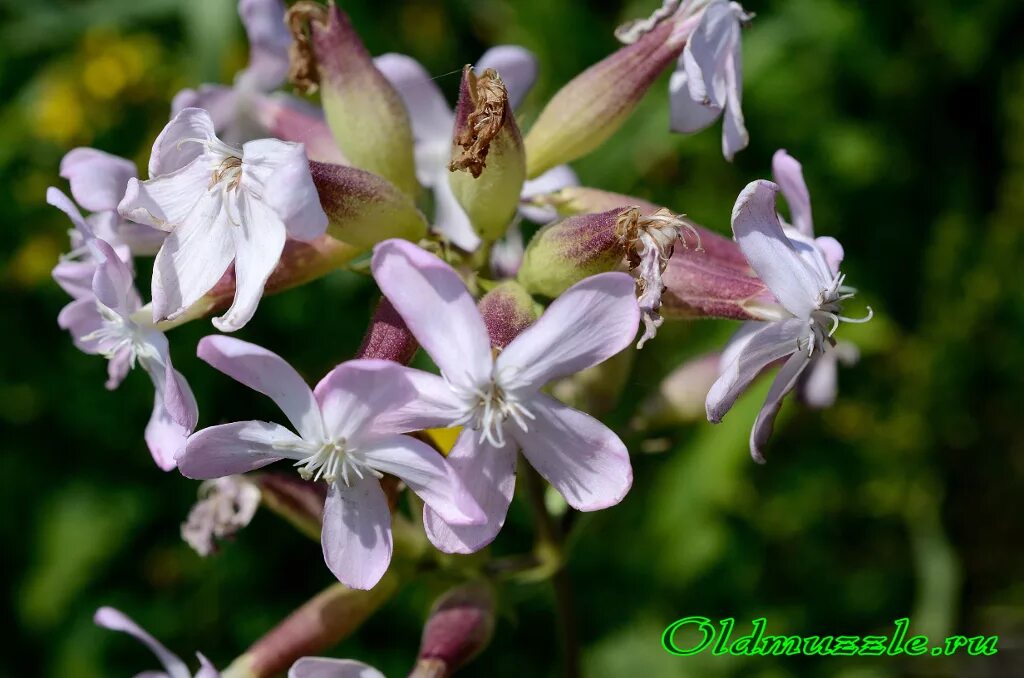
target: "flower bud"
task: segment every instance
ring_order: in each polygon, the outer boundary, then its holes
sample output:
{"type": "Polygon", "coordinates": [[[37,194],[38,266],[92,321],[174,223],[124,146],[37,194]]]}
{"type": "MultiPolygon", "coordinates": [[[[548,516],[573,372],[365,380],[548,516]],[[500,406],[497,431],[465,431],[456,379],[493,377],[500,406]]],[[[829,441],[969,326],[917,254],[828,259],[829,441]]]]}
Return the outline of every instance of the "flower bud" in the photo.
{"type": "Polygon", "coordinates": [[[774,320],[785,316],[774,296],[751,269],[734,241],[702,229],[702,250],[677,250],[670,259],[662,277],[665,288],[662,298],[662,313],[668,318],[689,318],[712,317],[745,320],[774,320]]]}
{"type": "Polygon", "coordinates": [[[353,27],[348,16],[332,2],[326,8],[314,2],[303,0],[289,8],[286,19],[291,29],[294,41],[291,48],[291,81],[306,94],[319,88],[327,122],[343,154],[353,165],[382,176],[411,197],[418,192],[414,163],[412,129],[408,113],[399,94],[378,69],[353,27]]]}
{"type": "Polygon", "coordinates": [[[409,678],[443,678],[450,675],[473,659],[488,645],[493,634],[495,606],[494,596],[489,585],[481,580],[454,588],[443,595],[435,604],[425,625],[416,666],[409,678]]]}
{"type": "Polygon", "coordinates": [[[572,216],[544,227],[537,232],[527,246],[517,279],[528,292],[554,298],[574,284],[585,278],[598,273],[624,269],[625,249],[617,229],[621,208],[615,208],[601,213],[572,216]]]}
{"type": "Polygon", "coordinates": [[[632,44],[625,46],[586,70],[564,86],[549,102],[525,137],[528,178],[534,178],[552,167],[578,159],[599,147],[621,126],[662,71],[675,61],[684,48],[686,39],[695,25],[694,18],[684,15],[669,17],[644,34],[632,44]]]}
{"type": "Polygon", "coordinates": [[[653,428],[667,428],[682,424],[704,420],[706,416],[705,401],[711,386],[719,376],[720,354],[716,352],[698,357],[688,361],[671,372],[659,385],[656,393],[642,402],[631,425],[636,430],[647,430],[653,428]]]}
{"type": "Polygon", "coordinates": [[[321,204],[329,219],[328,234],[362,251],[387,238],[402,238],[416,241],[426,235],[427,223],[409,196],[378,175],[352,167],[324,163],[310,162],[311,173],[319,195],[321,204]]]}
{"type": "Polygon", "coordinates": [[[568,216],[634,207],[638,208],[642,214],[652,214],[661,208],[657,205],[642,199],[622,194],[581,186],[569,186],[553,192],[532,196],[526,202],[533,206],[554,208],[562,216],[568,216]]]}
{"type": "Polygon", "coordinates": [[[409,364],[419,346],[403,320],[387,298],[381,297],[361,346],[356,355],[356,358],[389,360],[403,364],[409,364]]]}
{"type": "Polygon", "coordinates": [[[526,163],[522,139],[509,102],[508,91],[495,69],[487,69],[479,77],[468,64],[464,69],[456,112],[449,180],[454,195],[470,219],[475,231],[486,241],[496,240],[505,232],[516,211],[525,177],[526,163]]]}
{"type": "Polygon", "coordinates": [[[515,281],[505,281],[495,287],[483,296],[478,303],[478,308],[483,318],[493,347],[501,349],[508,345],[518,334],[534,322],[540,314],[540,308],[525,289],[515,281]]]}
{"type": "Polygon", "coordinates": [[[338,147],[321,111],[301,100],[285,95],[260,96],[253,100],[254,113],[259,122],[273,137],[286,141],[302,143],[310,160],[344,165],[349,164],[338,147]]]}

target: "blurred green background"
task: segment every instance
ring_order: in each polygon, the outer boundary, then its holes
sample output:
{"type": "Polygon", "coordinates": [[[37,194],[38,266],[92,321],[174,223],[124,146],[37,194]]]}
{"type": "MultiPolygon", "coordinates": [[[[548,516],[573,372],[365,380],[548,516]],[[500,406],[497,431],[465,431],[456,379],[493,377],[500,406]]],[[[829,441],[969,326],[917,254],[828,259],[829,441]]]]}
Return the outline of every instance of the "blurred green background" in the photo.
{"type": "MultiPolygon", "coordinates": [[[[570,563],[588,676],[1024,676],[1024,434],[1024,255],[1024,6],[1017,0],[749,1],[758,18],[744,34],[744,109],[752,141],[732,165],[721,160],[719,126],[692,137],[667,135],[667,75],[610,143],[575,166],[584,183],[656,200],[724,232],[735,196],[749,180],[770,176],[770,154],[783,147],[804,163],[819,232],[845,244],[847,277],[879,315],[872,324],[840,331],[864,349],[860,366],[842,371],[840,402],[822,414],[787,404],[763,468],[749,461],[745,439],[767,384],[761,383],[717,428],[701,422],[656,433],[656,445],[630,433],[637,481],[623,505],[585,518],[570,563]],[[662,628],[685,615],[736,617],[741,629],[767,615],[770,634],[890,634],[893,619],[910,615],[916,633],[1000,635],[999,654],[991,658],[672,658],[659,647],[662,628]]],[[[104,361],[79,354],[54,320],[66,299],[48,274],[66,244],[66,219],[43,201],[65,150],[87,144],[146,163],[150,143],[167,119],[170,98],[182,87],[230,79],[247,55],[233,0],[101,0],[27,3],[2,0],[0,10],[0,278],[4,303],[0,389],[0,483],[6,650],[0,656],[0,676],[119,676],[158,666],[148,652],[127,637],[93,627],[90,615],[102,603],[123,609],[184,658],[199,649],[222,667],[287,612],[332,581],[317,546],[265,511],[217,556],[201,560],[179,539],[179,526],[195,497],[196,483],[155,469],[141,439],[153,393],[146,377],[136,373],[115,393],[103,390],[104,361]]],[[[523,110],[524,128],[558,86],[614,49],[613,27],[652,10],[654,2],[543,0],[344,1],[371,51],[413,54],[453,96],[459,68],[493,43],[520,43],[540,56],[541,78],[523,110]]],[[[267,299],[241,336],[280,352],[313,379],[354,352],[376,295],[369,279],[340,272],[297,291],[267,299]]],[[[464,676],[555,676],[558,646],[550,587],[538,583],[504,590],[495,641],[464,676]]],[[[363,659],[398,677],[412,665],[421,623],[439,584],[426,578],[412,583],[334,654],[363,659]]],[[[195,360],[194,343],[213,328],[200,321],[172,332],[174,359],[198,393],[202,423],[276,416],[271,405],[195,360]]],[[[614,423],[629,422],[632,404],[650,392],[671,368],[726,339],[733,324],[671,324],[641,353],[614,423]]],[[[495,550],[511,552],[529,545],[529,514],[518,503],[495,550]]]]}

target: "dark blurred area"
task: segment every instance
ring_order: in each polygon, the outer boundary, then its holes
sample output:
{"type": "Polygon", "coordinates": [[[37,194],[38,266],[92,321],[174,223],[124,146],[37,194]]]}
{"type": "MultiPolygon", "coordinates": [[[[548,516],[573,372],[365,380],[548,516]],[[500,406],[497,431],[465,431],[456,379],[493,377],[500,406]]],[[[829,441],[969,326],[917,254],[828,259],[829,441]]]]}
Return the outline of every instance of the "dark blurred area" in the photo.
{"type": "MultiPolygon", "coordinates": [[[[636,475],[633,491],[619,507],[583,517],[569,561],[588,676],[1024,676],[1024,197],[1024,5],[1017,0],[748,1],[757,17],[744,33],[744,111],[752,142],[731,165],[721,158],[719,126],[693,136],[668,135],[667,74],[610,142],[574,166],[584,184],[655,200],[725,233],[735,197],[749,180],[769,177],[772,152],[783,147],[803,163],[819,234],[837,237],[845,247],[847,280],[877,312],[873,322],[840,330],[862,348],[861,363],[842,372],[839,402],[822,413],[787,403],[763,467],[750,462],[746,436],[768,384],[745,396],[721,426],[698,423],[629,437],[636,475]],[[745,633],[754,618],[767,616],[769,633],[805,635],[890,634],[895,619],[909,615],[916,633],[1000,636],[996,657],[670,657],[659,645],[663,627],[687,615],[735,619],[745,633]]],[[[20,3],[3,0],[0,9],[0,284],[4,301],[0,387],[0,480],[6,633],[0,676],[119,676],[158,666],[146,650],[129,638],[94,627],[91,613],[105,603],[125,611],[184,658],[199,650],[223,667],[279,619],[332,581],[317,545],[265,510],[215,557],[199,558],[178,536],[198,484],[155,468],[141,438],[153,396],[146,376],[135,372],[117,392],[104,391],[104,360],[79,353],[55,322],[66,297],[48,275],[66,245],[66,217],[43,202],[63,154],[74,146],[91,145],[145,164],[153,139],[168,119],[170,98],[181,88],[231,79],[247,55],[233,0],[104,0],[20,3]]],[[[518,43],[537,53],[542,73],[521,114],[525,129],[560,85],[616,48],[612,29],[624,20],[650,14],[656,3],[558,0],[343,1],[371,52],[406,52],[421,61],[453,99],[460,69],[494,43],[518,43]]],[[[377,295],[370,279],[354,273],[337,273],[295,291],[266,299],[240,337],[279,352],[312,379],[354,354],[377,295]]],[[[549,584],[503,588],[494,642],[463,676],[557,676],[559,651],[549,584]]],[[[334,655],[361,659],[396,677],[413,665],[423,618],[444,583],[424,576],[410,583],[334,655]]],[[[610,421],[626,432],[633,409],[674,366],[722,343],[735,325],[718,321],[667,325],[637,359],[626,392],[610,421]]],[[[201,424],[276,416],[270,403],[196,360],[194,344],[214,328],[200,320],[172,332],[175,365],[188,376],[200,402],[201,424]]],[[[530,546],[530,513],[518,502],[494,550],[512,554],[530,546]]]]}

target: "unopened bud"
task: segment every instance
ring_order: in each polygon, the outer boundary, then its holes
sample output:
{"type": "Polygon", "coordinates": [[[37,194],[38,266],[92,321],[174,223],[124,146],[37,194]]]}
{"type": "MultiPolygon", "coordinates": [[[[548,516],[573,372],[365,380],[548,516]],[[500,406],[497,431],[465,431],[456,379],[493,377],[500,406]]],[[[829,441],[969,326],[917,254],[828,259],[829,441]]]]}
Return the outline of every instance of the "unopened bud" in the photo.
{"type": "Polygon", "coordinates": [[[408,113],[399,94],[379,70],[352,25],[349,17],[332,2],[326,7],[308,0],[301,0],[289,9],[286,19],[291,29],[294,41],[291,48],[291,81],[307,93],[319,88],[327,122],[342,152],[351,164],[384,177],[411,197],[418,192],[414,163],[412,129],[408,113]]]}
{"type": "Polygon", "coordinates": [[[390,238],[402,238],[415,241],[425,236],[427,227],[426,219],[416,207],[412,199],[390,182],[375,174],[352,167],[324,163],[310,162],[311,173],[323,208],[329,219],[328,234],[361,250],[366,249],[383,240],[390,238]]]}
{"type": "Polygon", "coordinates": [[[382,297],[375,311],[362,344],[356,355],[359,358],[389,360],[403,364],[408,364],[418,349],[418,344],[401,317],[387,298],[382,297]]]}
{"type": "Polygon", "coordinates": [[[308,158],[315,161],[345,165],[349,164],[340,150],[320,110],[299,99],[287,95],[278,94],[274,95],[255,97],[253,101],[254,113],[262,126],[274,137],[279,139],[303,144],[308,158]]]}
{"type": "Polygon", "coordinates": [[[495,605],[493,594],[489,585],[481,580],[460,586],[445,593],[436,603],[425,625],[416,667],[409,678],[446,678],[473,659],[488,645],[493,634],[495,605]]]}
{"type": "Polygon", "coordinates": [[[625,46],[586,70],[568,83],[552,98],[526,136],[528,175],[531,179],[555,166],[575,160],[598,148],[622,125],[663,70],[675,61],[684,48],[686,39],[696,24],[692,18],[684,16],[666,18],[631,44],[625,46]]]}
{"type": "Polygon", "coordinates": [[[465,66],[455,113],[455,123],[449,180],[453,193],[468,216],[476,232],[486,241],[496,240],[504,233],[516,211],[525,177],[526,163],[522,138],[509,103],[508,92],[498,73],[493,69],[487,69],[478,77],[470,66],[465,66]]]}
{"type": "Polygon", "coordinates": [[[539,315],[539,307],[526,290],[516,281],[505,281],[495,287],[482,297],[478,303],[478,308],[483,318],[493,347],[501,349],[508,345],[516,336],[534,322],[539,315]]]}

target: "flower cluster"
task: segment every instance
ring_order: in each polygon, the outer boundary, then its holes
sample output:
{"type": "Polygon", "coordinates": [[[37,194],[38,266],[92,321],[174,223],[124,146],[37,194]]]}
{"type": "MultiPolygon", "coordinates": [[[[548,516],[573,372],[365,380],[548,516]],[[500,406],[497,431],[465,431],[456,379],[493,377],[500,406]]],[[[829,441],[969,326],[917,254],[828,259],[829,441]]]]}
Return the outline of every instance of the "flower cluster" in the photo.
{"type": "MultiPolygon", "coordinates": [[[[348,596],[389,586],[388,566],[410,532],[448,555],[480,552],[498,536],[523,473],[533,486],[544,481],[575,511],[597,511],[621,503],[634,483],[629,451],[619,434],[594,416],[599,408],[573,407],[551,395],[615,357],[653,340],[666,319],[713,317],[745,321],[721,354],[671,378],[706,401],[707,420],[718,422],[761,371],[782,364],[749,439],[752,453],[759,461],[784,395],[797,387],[811,405],[834,401],[836,362],[853,352],[833,335],[848,318],[841,307],[854,294],[840,271],[843,249],[833,238],[814,237],[809,196],[799,163],[782,150],[773,159],[774,182],[756,180],[740,192],[732,213],[733,239],[724,238],[665,206],[582,185],[567,164],[596,149],[615,132],[661,73],[672,67],[670,127],[675,132],[693,133],[723,117],[723,155],[729,160],[749,142],[741,109],[741,32],[752,16],[727,0],[669,0],[649,17],[620,27],[622,47],[563,86],[524,135],[515,111],[538,75],[538,61],[521,46],[496,46],[463,70],[454,110],[423,66],[401,54],[370,55],[341,7],[301,1],[286,9],[279,0],[240,0],[239,12],[251,42],[250,63],[231,86],[205,85],[175,96],[170,120],[154,142],[145,181],[131,162],[94,149],[74,149],[59,168],[87,217],[56,187],[46,197],[72,221],[71,248],[52,273],[72,299],[58,317],[80,350],[108,358],[108,388],[115,388],[137,364],[151,377],[156,396],[145,440],[159,468],[206,481],[181,534],[204,556],[247,524],[262,503],[320,538],[325,562],[348,596]],[[363,258],[382,296],[358,355],[334,365],[313,387],[278,353],[232,336],[210,334],[197,343],[200,360],[278,405],[283,423],[250,420],[201,427],[196,399],[173,363],[166,333],[178,325],[217,313],[211,324],[222,333],[238,332],[255,316],[262,296],[307,283],[363,258]],[[135,286],[135,257],[153,256],[149,304],[135,286]],[[304,93],[318,91],[322,108],[278,90],[288,77],[304,93]],[[407,366],[420,347],[437,372],[407,366]],[[774,201],[781,190],[793,223],[781,220],[774,201]],[[520,221],[543,224],[527,242],[520,221]],[[288,460],[294,476],[263,468],[288,460]],[[400,499],[407,489],[416,515],[407,516],[400,499]],[[450,444],[439,443],[438,428],[451,430],[450,444]]],[[[450,671],[485,645],[493,617],[478,590],[437,613],[439,621],[468,627],[458,652],[443,643],[421,657],[450,671]]],[[[184,663],[123,615],[106,607],[95,618],[103,626],[133,634],[154,650],[170,676],[191,676],[184,663]]],[[[295,656],[290,676],[380,675],[364,664],[295,656]]],[[[317,642],[293,637],[298,617],[284,621],[279,634],[305,650],[317,642]]],[[[262,657],[258,645],[239,661],[255,676],[262,657]]],[[[220,675],[202,655],[199,677],[220,675]]]]}

